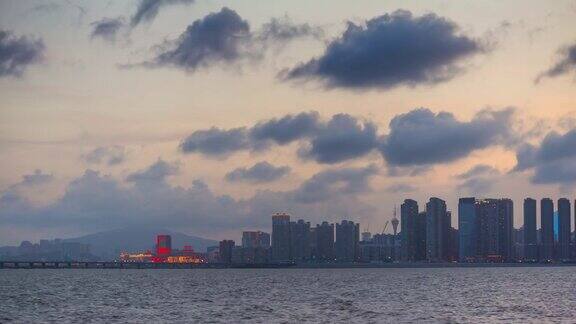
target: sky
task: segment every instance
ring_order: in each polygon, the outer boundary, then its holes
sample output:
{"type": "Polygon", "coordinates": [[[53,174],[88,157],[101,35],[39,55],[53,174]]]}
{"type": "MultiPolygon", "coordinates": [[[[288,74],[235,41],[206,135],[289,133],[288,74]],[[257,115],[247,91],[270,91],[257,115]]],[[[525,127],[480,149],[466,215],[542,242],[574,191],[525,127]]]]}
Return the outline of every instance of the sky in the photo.
{"type": "Polygon", "coordinates": [[[352,220],[376,234],[405,198],[417,199],[422,210],[430,196],[446,200],[456,225],[458,197],[509,197],[515,201],[515,227],[522,226],[522,201],[526,197],[576,198],[576,1],[471,1],[203,0],[64,1],[0,0],[0,244],[17,244],[24,239],[69,237],[117,228],[142,225],[162,227],[212,239],[239,238],[242,230],[270,230],[272,212],[284,212],[312,222],[352,220]]]}

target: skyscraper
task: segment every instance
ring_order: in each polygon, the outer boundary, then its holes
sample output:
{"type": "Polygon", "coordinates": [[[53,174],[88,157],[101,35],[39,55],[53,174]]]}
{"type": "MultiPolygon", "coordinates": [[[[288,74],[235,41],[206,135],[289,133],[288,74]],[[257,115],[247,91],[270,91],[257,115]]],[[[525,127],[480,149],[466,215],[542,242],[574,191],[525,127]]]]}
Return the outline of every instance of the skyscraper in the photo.
{"type": "Polygon", "coordinates": [[[424,210],[424,212],[417,213],[415,223],[415,242],[414,261],[426,261],[426,252],[427,240],[426,236],[427,232],[427,214],[424,210]]]}
{"type": "Polygon", "coordinates": [[[570,247],[571,239],[571,211],[570,201],[565,198],[560,198],[558,202],[558,258],[561,260],[566,260],[570,259],[571,255],[570,247]]]}
{"type": "Polygon", "coordinates": [[[513,206],[513,200],[505,198],[498,200],[498,252],[504,262],[512,262],[515,256],[514,251],[514,228],[513,221],[514,217],[513,206]]]}
{"type": "Polygon", "coordinates": [[[316,237],[316,254],[315,256],[317,260],[326,261],[334,261],[335,257],[334,250],[334,224],[330,224],[325,221],[321,224],[316,226],[314,233],[316,237]]]}
{"type": "Polygon", "coordinates": [[[435,197],[432,197],[426,205],[426,257],[428,261],[433,262],[445,261],[445,254],[446,250],[445,247],[448,238],[447,235],[446,225],[448,213],[447,213],[445,201],[435,197]]]}
{"type": "Polygon", "coordinates": [[[291,230],[291,247],[292,255],[293,259],[297,261],[301,261],[310,259],[311,255],[311,238],[310,223],[303,220],[299,220],[296,222],[290,222],[291,230]]]}
{"type": "Polygon", "coordinates": [[[524,257],[525,260],[534,261],[538,259],[538,252],[537,231],[536,200],[527,197],[524,201],[524,257]]]}
{"type": "Polygon", "coordinates": [[[270,248],[270,234],[260,231],[244,231],[242,234],[242,247],[247,248],[270,248]]]}
{"type": "Polygon", "coordinates": [[[335,245],[336,259],[341,262],[354,262],[358,260],[359,252],[359,224],[351,221],[343,220],[340,224],[336,224],[336,238],[335,245]]]}
{"type": "Polygon", "coordinates": [[[418,203],[414,200],[410,199],[406,199],[401,206],[401,219],[400,223],[401,227],[401,248],[402,252],[401,255],[402,261],[416,261],[416,224],[418,216],[418,203]]]}
{"type": "Polygon", "coordinates": [[[554,206],[553,201],[549,198],[543,198],[541,201],[541,250],[540,259],[543,261],[548,261],[553,259],[554,241],[554,230],[553,226],[554,210],[554,206]]]}
{"type": "Polygon", "coordinates": [[[292,260],[291,247],[291,238],[290,215],[283,213],[277,213],[272,216],[272,256],[273,260],[278,261],[287,261],[292,260]]]}
{"type": "Polygon", "coordinates": [[[476,210],[476,200],[473,196],[469,198],[460,198],[458,208],[459,247],[459,262],[466,262],[475,261],[477,256],[477,224],[478,222],[476,210]]]}
{"type": "Polygon", "coordinates": [[[222,263],[226,264],[230,264],[232,261],[232,254],[235,246],[235,242],[232,240],[224,240],[219,242],[219,261],[222,263]]]}

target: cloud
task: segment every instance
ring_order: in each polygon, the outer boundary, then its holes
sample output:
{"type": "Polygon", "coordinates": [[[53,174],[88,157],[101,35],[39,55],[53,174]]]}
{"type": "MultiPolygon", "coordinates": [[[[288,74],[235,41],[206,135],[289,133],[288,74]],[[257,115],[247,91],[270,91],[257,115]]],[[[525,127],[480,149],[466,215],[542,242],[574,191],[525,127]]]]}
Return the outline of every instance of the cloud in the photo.
{"type": "Polygon", "coordinates": [[[48,205],[36,208],[27,203],[25,198],[15,193],[11,199],[0,199],[0,226],[18,229],[40,229],[44,232],[61,229],[91,232],[131,226],[159,226],[163,228],[175,228],[204,236],[219,235],[224,231],[260,228],[270,228],[272,213],[280,211],[290,212],[295,217],[303,217],[311,221],[330,220],[336,217],[351,217],[355,219],[368,216],[375,212],[373,207],[357,199],[359,195],[369,190],[368,179],[375,172],[374,167],[351,169],[335,169],[318,173],[294,190],[284,191],[262,190],[245,199],[235,199],[229,196],[215,194],[203,181],[195,180],[190,187],[172,186],[165,181],[166,177],[175,173],[174,165],[160,160],[152,165],[129,176],[131,185],[126,185],[110,176],[89,170],[69,183],[63,196],[48,205]]]}
{"type": "Polygon", "coordinates": [[[108,42],[114,43],[117,39],[117,35],[119,32],[125,25],[124,19],[121,17],[116,18],[104,18],[91,24],[93,27],[91,34],[91,39],[100,38],[108,42]]]}
{"type": "Polygon", "coordinates": [[[300,150],[299,155],[306,159],[313,159],[317,162],[330,164],[360,157],[368,153],[377,147],[377,128],[373,123],[365,121],[363,122],[347,114],[338,114],[333,116],[329,122],[321,127],[311,140],[309,146],[300,150]]]}
{"type": "Polygon", "coordinates": [[[457,176],[460,179],[468,179],[473,178],[478,176],[491,175],[496,175],[501,173],[498,170],[491,166],[483,164],[480,164],[475,166],[467,171],[457,176]]]}
{"type": "Polygon", "coordinates": [[[38,63],[43,59],[45,48],[43,41],[40,39],[34,39],[24,36],[17,37],[10,31],[0,29],[0,77],[5,77],[9,76],[18,77],[22,75],[28,66],[38,63]]]}
{"type": "Polygon", "coordinates": [[[48,174],[37,168],[32,174],[26,174],[22,176],[20,181],[10,186],[5,190],[1,192],[0,199],[0,205],[3,203],[12,205],[16,205],[20,206],[23,204],[28,204],[27,200],[22,197],[23,192],[28,189],[33,188],[47,184],[53,181],[54,177],[52,174],[48,174]]]}
{"type": "Polygon", "coordinates": [[[213,126],[212,129],[195,131],[180,143],[180,150],[185,153],[192,153],[196,152],[213,157],[225,157],[228,155],[237,151],[249,148],[249,142],[247,136],[246,128],[236,128],[228,130],[222,130],[213,126]]]}
{"type": "Polygon", "coordinates": [[[255,37],[261,42],[265,44],[270,43],[276,43],[278,42],[283,43],[297,38],[310,37],[320,39],[324,36],[324,30],[317,26],[313,26],[309,24],[296,24],[287,16],[280,18],[273,18],[262,26],[255,37]]]}
{"type": "Polygon", "coordinates": [[[131,19],[131,26],[135,27],[143,22],[152,22],[159,12],[161,8],[166,6],[179,4],[188,5],[192,4],[196,1],[192,0],[140,0],[137,8],[134,14],[131,19]]]}
{"type": "Polygon", "coordinates": [[[437,84],[451,79],[463,70],[461,63],[464,59],[483,51],[482,45],[476,40],[461,34],[457,25],[445,18],[432,14],[414,17],[410,11],[400,10],[365,21],[365,26],[349,22],[346,30],[340,37],[329,43],[324,53],[320,56],[281,73],[282,77],[287,80],[302,79],[320,79],[329,88],[376,89],[387,89],[403,85],[411,86],[437,84]]]}
{"type": "Polygon", "coordinates": [[[82,159],[88,163],[97,164],[105,163],[109,166],[117,165],[125,161],[126,155],[125,147],[117,145],[102,147],[98,147],[94,149],[82,156],[82,159]]]}
{"type": "Polygon", "coordinates": [[[571,72],[576,72],[576,43],[571,45],[563,47],[558,51],[559,59],[554,65],[547,70],[543,72],[535,79],[536,84],[544,78],[549,77],[556,77],[567,74],[571,72]]]}
{"type": "Polygon", "coordinates": [[[389,186],[386,188],[386,192],[393,193],[406,193],[413,192],[417,190],[415,187],[408,184],[397,183],[389,186]]]}
{"type": "Polygon", "coordinates": [[[226,174],[225,179],[230,182],[235,182],[246,181],[254,183],[260,183],[271,182],[277,180],[286,175],[290,172],[291,168],[286,166],[276,167],[270,163],[263,161],[256,164],[249,168],[238,168],[226,174]]]}
{"type": "Polygon", "coordinates": [[[129,68],[138,66],[151,68],[166,67],[175,67],[191,73],[203,68],[207,68],[216,65],[228,66],[245,62],[250,62],[254,63],[262,60],[269,48],[279,48],[295,39],[305,37],[319,37],[321,31],[320,27],[313,27],[307,24],[295,24],[288,17],[271,19],[271,21],[263,25],[260,30],[252,31],[249,23],[233,10],[225,7],[218,12],[211,13],[202,18],[195,21],[182,33],[178,39],[171,41],[167,41],[155,47],[160,49],[158,56],[139,64],[126,64],[121,67],[129,68]]]}
{"type": "Polygon", "coordinates": [[[170,163],[159,159],[158,161],[147,168],[147,169],[129,174],[126,178],[126,182],[132,182],[138,184],[157,184],[164,183],[166,178],[173,175],[177,174],[179,170],[179,165],[176,163],[170,163]]]}
{"type": "Polygon", "coordinates": [[[48,174],[44,173],[40,169],[36,169],[33,174],[23,175],[20,184],[24,186],[31,186],[44,184],[49,182],[53,180],[54,176],[52,174],[48,174]]]}
{"type": "Polygon", "coordinates": [[[257,123],[257,124],[249,130],[250,138],[256,142],[265,142],[272,141],[279,145],[283,145],[312,135],[320,128],[319,114],[313,111],[311,112],[304,112],[297,115],[287,115],[279,119],[273,119],[257,123]]]}
{"type": "Polygon", "coordinates": [[[168,48],[163,51],[151,61],[144,63],[144,66],[152,67],[171,66],[184,69],[189,72],[193,72],[200,68],[209,66],[218,63],[233,63],[242,59],[249,55],[246,48],[246,45],[250,37],[250,27],[247,21],[244,20],[234,11],[225,7],[219,12],[210,14],[188,26],[185,32],[168,48]]]}
{"type": "Polygon", "coordinates": [[[370,191],[368,180],[379,171],[375,165],[371,165],[363,168],[347,168],[326,170],[316,174],[311,178],[306,181],[297,189],[290,194],[297,201],[303,203],[311,203],[323,201],[333,198],[340,195],[350,194],[354,195],[370,191]]]}
{"type": "Polygon", "coordinates": [[[493,145],[508,144],[512,138],[511,130],[512,118],[514,110],[510,108],[502,110],[483,110],[478,113],[468,122],[462,122],[457,120],[452,113],[442,112],[436,114],[427,109],[421,108],[394,117],[390,123],[390,133],[382,139],[380,151],[390,166],[411,166],[428,165],[451,162],[466,156],[475,150],[486,148],[493,145]]]}
{"type": "Polygon", "coordinates": [[[534,169],[534,173],[531,178],[531,182],[537,184],[551,184],[555,183],[564,185],[571,184],[576,184],[576,170],[573,165],[576,165],[576,129],[573,129],[563,134],[555,132],[549,132],[544,138],[539,145],[525,144],[519,147],[516,153],[517,163],[513,171],[517,172],[534,169]]]}
{"type": "Polygon", "coordinates": [[[467,171],[461,174],[457,175],[458,179],[462,180],[458,187],[459,190],[467,192],[471,194],[481,195],[485,195],[489,193],[492,188],[497,182],[501,174],[499,170],[491,166],[483,164],[480,164],[473,167],[467,171]]]}

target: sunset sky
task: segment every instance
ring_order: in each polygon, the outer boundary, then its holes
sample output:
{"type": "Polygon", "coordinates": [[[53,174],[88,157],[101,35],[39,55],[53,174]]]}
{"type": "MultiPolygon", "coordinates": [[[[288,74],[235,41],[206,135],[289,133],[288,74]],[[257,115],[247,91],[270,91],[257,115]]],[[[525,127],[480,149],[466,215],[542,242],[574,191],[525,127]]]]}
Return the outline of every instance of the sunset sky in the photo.
{"type": "Polygon", "coordinates": [[[247,0],[225,1],[200,0],[64,1],[0,0],[0,245],[17,244],[23,239],[66,237],[135,225],[158,226],[212,239],[239,238],[241,230],[270,230],[272,212],[281,211],[312,222],[352,220],[377,233],[405,198],[417,199],[422,209],[430,196],[446,199],[456,225],[458,197],[509,197],[515,201],[515,227],[522,226],[522,200],[526,197],[576,198],[576,1],[432,1],[247,0]]]}

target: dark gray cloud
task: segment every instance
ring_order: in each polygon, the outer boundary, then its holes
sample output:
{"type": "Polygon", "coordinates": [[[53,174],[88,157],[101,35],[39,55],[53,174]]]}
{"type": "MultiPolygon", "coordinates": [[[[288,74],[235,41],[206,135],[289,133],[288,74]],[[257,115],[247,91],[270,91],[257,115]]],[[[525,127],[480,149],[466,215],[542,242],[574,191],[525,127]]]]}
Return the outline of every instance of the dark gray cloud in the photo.
{"type": "Polygon", "coordinates": [[[193,153],[197,152],[214,157],[225,157],[230,154],[240,150],[247,149],[250,147],[247,136],[247,132],[245,128],[236,128],[228,130],[222,130],[214,127],[208,130],[203,130],[195,131],[180,143],[180,150],[185,153],[193,153]]]}
{"type": "Polygon", "coordinates": [[[176,163],[170,163],[159,159],[158,161],[147,168],[147,169],[129,174],[126,178],[126,182],[132,182],[138,184],[154,184],[163,183],[167,177],[177,174],[179,170],[179,165],[176,163]]]}
{"type": "Polygon", "coordinates": [[[316,174],[311,178],[304,182],[301,186],[291,193],[294,200],[303,203],[313,203],[328,200],[340,195],[347,195],[351,194],[356,195],[370,191],[369,182],[370,178],[378,172],[378,169],[374,164],[363,168],[347,168],[326,170],[316,174]]]}
{"type": "Polygon", "coordinates": [[[187,5],[191,4],[195,2],[195,0],[140,0],[137,7],[136,11],[131,19],[131,23],[132,27],[136,27],[139,24],[143,22],[151,22],[158,14],[161,8],[166,6],[180,4],[187,5]]]}
{"type": "Polygon", "coordinates": [[[225,179],[231,182],[236,182],[245,181],[255,183],[260,183],[271,182],[277,180],[286,175],[291,171],[291,168],[286,166],[275,167],[275,166],[265,161],[254,164],[251,168],[240,167],[226,174],[225,179]]]}
{"type": "Polygon", "coordinates": [[[192,25],[189,25],[184,33],[170,46],[149,62],[144,63],[145,66],[153,67],[162,66],[174,66],[192,72],[200,68],[219,63],[232,63],[244,58],[248,55],[245,47],[251,36],[249,23],[244,20],[233,10],[224,7],[221,11],[209,14],[203,18],[195,21],[192,25]]]}
{"type": "Polygon", "coordinates": [[[406,193],[413,192],[417,190],[414,186],[408,185],[410,184],[396,183],[398,184],[393,184],[389,186],[386,188],[386,192],[393,193],[406,193]]]}
{"type": "Polygon", "coordinates": [[[261,42],[265,43],[286,42],[297,38],[308,37],[319,39],[323,37],[324,33],[323,29],[317,26],[313,26],[309,24],[296,24],[287,16],[280,18],[273,18],[262,26],[255,37],[261,42]]]}
{"type": "Polygon", "coordinates": [[[574,167],[576,164],[576,129],[573,129],[563,134],[555,132],[551,132],[547,134],[539,145],[526,144],[519,147],[516,153],[517,163],[513,171],[521,171],[534,169],[534,173],[530,180],[537,184],[549,184],[556,183],[565,185],[570,184],[576,184],[576,170],[574,167]]]}
{"type": "Polygon", "coordinates": [[[303,217],[311,221],[325,220],[328,215],[336,221],[341,217],[352,217],[358,219],[375,213],[374,208],[358,200],[356,196],[370,189],[366,183],[373,172],[371,167],[366,168],[335,170],[319,173],[293,191],[258,191],[254,196],[244,199],[235,199],[226,195],[216,195],[203,181],[195,180],[190,187],[172,186],[165,181],[166,177],[174,173],[174,166],[161,160],[143,170],[134,172],[130,179],[134,186],[127,186],[112,177],[89,170],[69,183],[63,196],[47,206],[33,207],[24,196],[17,193],[3,194],[0,200],[0,227],[7,226],[17,229],[55,231],[60,228],[81,230],[85,232],[93,232],[130,226],[160,226],[164,228],[175,228],[204,236],[221,235],[223,231],[262,228],[269,228],[271,223],[270,216],[273,212],[286,211],[297,217],[303,217]],[[306,193],[313,194],[310,198],[301,196],[306,193]]]}
{"type": "Polygon", "coordinates": [[[241,17],[234,10],[224,7],[219,12],[211,13],[201,19],[194,21],[175,41],[167,41],[155,47],[160,48],[160,53],[154,58],[139,64],[127,64],[122,67],[142,66],[152,68],[157,67],[170,66],[182,69],[188,72],[194,72],[198,69],[220,64],[225,66],[237,64],[243,62],[250,62],[254,63],[263,60],[268,49],[273,48],[278,49],[294,39],[305,37],[320,38],[321,29],[307,24],[295,24],[288,17],[280,18],[274,18],[269,22],[264,24],[260,30],[252,31],[249,23],[241,17]]]}
{"type": "Polygon", "coordinates": [[[457,176],[460,179],[468,179],[480,176],[501,174],[498,170],[491,166],[483,164],[480,164],[473,167],[467,171],[457,176]]]}
{"type": "Polygon", "coordinates": [[[309,146],[300,150],[299,155],[306,159],[313,159],[317,162],[322,163],[336,163],[363,156],[377,147],[377,128],[373,123],[366,121],[363,122],[347,114],[338,114],[333,116],[329,122],[321,127],[310,141],[309,146]]]}
{"type": "Polygon", "coordinates": [[[484,110],[480,112],[469,122],[457,121],[453,114],[446,112],[436,114],[429,110],[421,108],[394,117],[390,123],[390,133],[382,138],[380,151],[390,166],[408,166],[427,165],[450,162],[465,157],[473,151],[478,149],[482,149],[493,145],[508,144],[512,137],[511,132],[513,109],[506,109],[498,111],[490,110],[484,110]]]}
{"type": "Polygon", "coordinates": [[[91,24],[93,28],[91,34],[91,39],[100,38],[104,40],[112,43],[116,41],[118,34],[125,25],[124,19],[121,17],[116,18],[104,18],[91,24]]]}
{"type": "Polygon", "coordinates": [[[554,65],[547,70],[541,73],[536,79],[537,84],[542,78],[549,77],[555,77],[567,74],[571,72],[576,72],[576,43],[565,47],[559,50],[559,54],[560,58],[554,65]]]}
{"type": "Polygon", "coordinates": [[[461,60],[483,51],[482,46],[478,41],[461,34],[457,25],[445,18],[432,14],[415,17],[408,11],[399,10],[390,14],[386,14],[366,21],[365,26],[359,25],[349,22],[346,30],[340,37],[329,43],[325,51],[320,57],[311,60],[282,73],[284,79],[319,79],[325,82],[327,87],[336,87],[360,89],[376,88],[387,89],[402,85],[414,86],[422,84],[434,84],[449,80],[462,71],[461,60]]]}
{"type": "Polygon", "coordinates": [[[19,183],[24,186],[31,186],[44,184],[52,181],[54,177],[52,174],[48,174],[44,173],[40,169],[36,169],[33,174],[23,175],[22,177],[22,181],[19,183]]]}
{"type": "Polygon", "coordinates": [[[98,147],[90,151],[82,156],[82,159],[88,163],[97,164],[105,163],[110,166],[116,165],[120,164],[125,161],[126,157],[126,151],[124,147],[117,145],[107,146],[98,147]]]}
{"type": "Polygon", "coordinates": [[[13,76],[18,77],[22,75],[27,67],[42,60],[45,49],[43,41],[39,39],[34,39],[24,36],[17,37],[10,31],[0,29],[0,77],[13,76]]]}
{"type": "Polygon", "coordinates": [[[256,142],[266,142],[271,141],[277,144],[282,145],[313,135],[320,127],[319,114],[313,111],[311,112],[304,112],[297,115],[287,115],[279,119],[273,119],[257,123],[249,132],[251,139],[256,142]]]}

